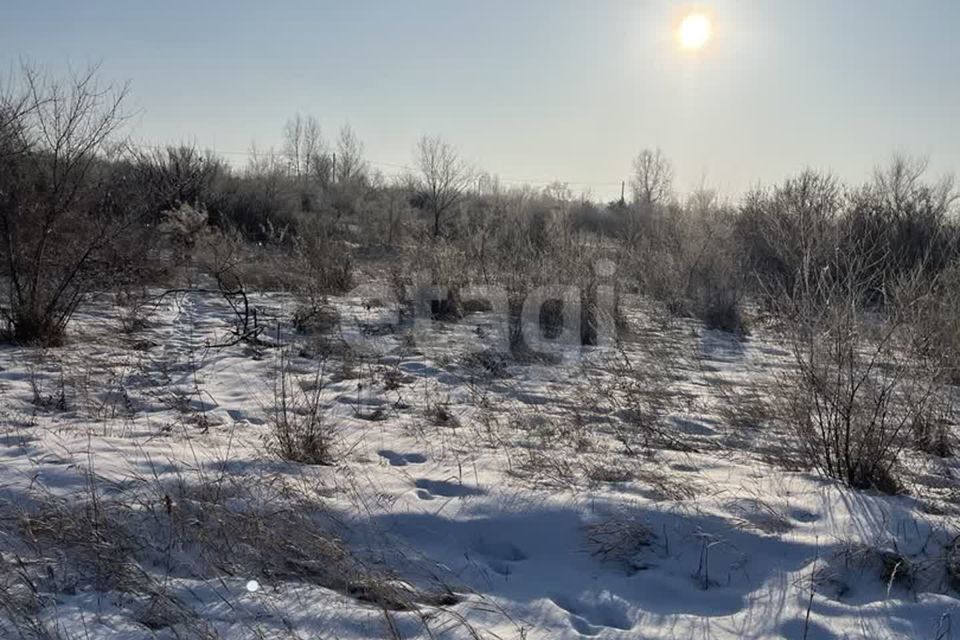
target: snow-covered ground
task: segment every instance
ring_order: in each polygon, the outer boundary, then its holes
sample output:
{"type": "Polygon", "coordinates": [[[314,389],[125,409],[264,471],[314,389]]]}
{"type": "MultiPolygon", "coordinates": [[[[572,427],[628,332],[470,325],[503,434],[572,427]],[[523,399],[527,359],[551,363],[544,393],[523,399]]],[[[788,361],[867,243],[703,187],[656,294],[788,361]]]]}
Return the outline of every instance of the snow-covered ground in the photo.
{"type": "MultiPolygon", "coordinates": [[[[742,340],[663,318],[631,299],[623,350],[592,349],[558,363],[464,353],[465,336],[483,334],[483,313],[459,325],[439,324],[425,345],[398,331],[371,331],[365,354],[351,354],[336,336],[299,336],[288,325],[294,303],[280,295],[257,298],[265,345],[209,346],[230,341],[231,311],[215,295],[164,297],[139,331],[123,333],[114,305],[94,301],[77,316],[68,346],[45,350],[4,347],[0,356],[0,635],[77,638],[216,637],[399,638],[960,638],[960,602],[946,571],[946,550],[960,531],[960,463],[956,460],[917,460],[911,495],[893,497],[847,489],[789,464],[786,435],[760,419],[757,425],[731,418],[756,386],[782,383],[790,354],[761,335],[742,340]],[[336,465],[314,466],[284,462],[272,450],[270,436],[281,365],[299,394],[322,384],[320,412],[335,432],[336,465]],[[94,522],[93,533],[73,529],[94,522]]],[[[389,314],[390,309],[365,309],[359,300],[332,300],[342,313],[389,314]]]]}

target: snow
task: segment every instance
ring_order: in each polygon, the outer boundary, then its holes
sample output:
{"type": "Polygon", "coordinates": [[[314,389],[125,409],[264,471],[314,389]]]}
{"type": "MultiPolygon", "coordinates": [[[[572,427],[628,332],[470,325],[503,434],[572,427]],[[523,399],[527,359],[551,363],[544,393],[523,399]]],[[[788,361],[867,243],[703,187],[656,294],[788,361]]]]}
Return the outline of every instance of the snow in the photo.
{"type": "MultiPolygon", "coordinates": [[[[302,491],[323,505],[323,522],[364,566],[385,570],[401,585],[450,588],[460,601],[387,611],[347,592],[279,572],[241,575],[205,570],[183,549],[178,571],[144,567],[208,632],[227,637],[372,638],[376,637],[595,638],[948,638],[960,636],[960,600],[945,575],[944,550],[958,534],[958,520],[949,503],[918,496],[889,496],[857,491],[771,461],[770,448],[786,434],[730,425],[722,416],[723,390],[773,380],[790,364],[789,352],[761,334],[744,341],[652,315],[639,300],[628,301],[633,332],[624,349],[631,362],[652,377],[665,370],[670,391],[681,399],[667,421],[674,437],[688,446],[627,451],[611,428],[629,411],[598,391],[612,380],[617,353],[594,348],[555,364],[465,357],[465,337],[493,321],[480,314],[460,325],[437,325],[427,344],[411,344],[400,329],[362,340],[363,324],[345,322],[346,342],[367,347],[361,358],[338,351],[323,363],[292,343],[310,340],[289,327],[294,301],[277,293],[256,298],[268,343],[286,344],[290,368],[304,385],[322,371],[324,417],[337,428],[338,464],[324,468],[281,461],[268,447],[279,349],[268,344],[209,348],[230,335],[230,309],[213,295],[172,296],[159,301],[143,331],[123,335],[111,301],[101,297],[81,309],[68,346],[45,350],[9,346],[0,350],[0,515],[0,550],[8,567],[32,555],[15,515],[57,497],[74,506],[90,498],[92,481],[102,501],[153,501],[147,488],[213,480],[245,487],[245,492],[223,498],[224,514],[243,514],[253,503],[275,507],[302,491]]],[[[95,582],[80,579],[77,588],[45,593],[37,617],[69,638],[190,637],[183,627],[143,624],[142,604],[118,587],[100,591],[95,582]]],[[[393,310],[367,307],[358,299],[332,299],[342,315],[380,324],[393,310]]],[[[957,495],[960,465],[955,458],[929,467],[943,495],[957,495]]]]}

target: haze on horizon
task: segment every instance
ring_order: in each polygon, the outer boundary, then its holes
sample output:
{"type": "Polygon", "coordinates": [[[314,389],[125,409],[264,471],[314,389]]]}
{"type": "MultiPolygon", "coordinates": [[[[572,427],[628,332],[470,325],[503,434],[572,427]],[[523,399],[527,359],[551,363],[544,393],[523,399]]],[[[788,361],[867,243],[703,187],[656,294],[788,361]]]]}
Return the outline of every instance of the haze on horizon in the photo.
{"type": "Polygon", "coordinates": [[[469,161],[507,181],[568,182],[575,193],[586,189],[599,199],[615,197],[639,149],[660,147],[675,166],[680,191],[705,183],[733,195],[756,184],[776,182],[806,166],[830,170],[849,182],[863,180],[895,151],[928,156],[936,174],[960,168],[960,134],[954,120],[960,109],[960,42],[953,31],[960,22],[960,5],[946,1],[750,2],[717,1],[698,3],[554,0],[445,2],[439,0],[335,2],[204,2],[127,3],[111,0],[83,4],[55,0],[6,6],[0,28],[0,59],[11,68],[23,59],[55,71],[101,61],[104,79],[132,82],[133,138],[153,145],[189,141],[222,153],[245,152],[254,140],[260,148],[279,147],[285,120],[297,112],[319,118],[327,141],[348,121],[364,142],[367,159],[386,174],[409,162],[416,138],[433,133],[456,145],[469,161]],[[678,17],[694,8],[710,12],[714,29],[708,44],[695,52],[678,47],[674,33],[678,17]]]}

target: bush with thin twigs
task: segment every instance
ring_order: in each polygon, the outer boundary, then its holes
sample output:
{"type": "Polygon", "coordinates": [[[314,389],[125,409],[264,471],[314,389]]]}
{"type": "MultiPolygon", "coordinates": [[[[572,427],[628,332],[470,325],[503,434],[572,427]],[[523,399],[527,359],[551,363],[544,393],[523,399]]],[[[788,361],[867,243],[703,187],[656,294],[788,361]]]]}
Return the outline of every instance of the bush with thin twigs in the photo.
{"type": "Polygon", "coordinates": [[[855,488],[872,488],[891,493],[899,491],[901,484],[897,477],[898,457],[907,443],[907,436],[924,421],[936,389],[935,378],[908,353],[913,331],[903,315],[892,313],[883,318],[868,315],[864,307],[863,281],[850,274],[843,282],[824,272],[816,281],[807,284],[812,294],[806,294],[789,308],[794,320],[789,329],[796,368],[780,386],[784,392],[786,409],[802,449],[810,462],[822,473],[855,488]]]}
{"type": "Polygon", "coordinates": [[[935,408],[925,415],[918,416],[912,425],[913,445],[918,450],[942,458],[952,457],[956,447],[955,439],[951,431],[951,426],[956,423],[935,408]]]}
{"type": "Polygon", "coordinates": [[[122,255],[110,249],[146,215],[146,205],[131,184],[116,138],[125,120],[123,109],[126,88],[99,85],[95,67],[61,82],[25,66],[16,81],[0,89],[0,283],[5,299],[0,308],[10,339],[22,343],[56,344],[62,341],[68,324],[85,296],[103,284],[103,276],[127,270],[107,260],[122,255]]]}
{"type": "Polygon", "coordinates": [[[114,305],[118,318],[120,331],[125,334],[135,334],[150,326],[149,311],[147,304],[149,297],[148,293],[144,287],[125,286],[119,288],[114,297],[114,305]]]}
{"type": "Polygon", "coordinates": [[[915,360],[934,388],[930,398],[911,425],[912,445],[916,450],[942,458],[950,457],[957,448],[957,396],[955,387],[960,359],[960,342],[955,331],[960,330],[955,313],[960,312],[960,302],[957,266],[952,266],[932,277],[920,267],[911,273],[899,276],[886,290],[888,313],[901,318],[910,330],[905,351],[915,360]]]}
{"type": "Polygon", "coordinates": [[[349,290],[353,285],[353,262],[349,248],[341,231],[331,223],[316,218],[301,222],[295,240],[295,254],[307,277],[309,292],[318,295],[330,293],[342,293],[349,290]]]}
{"type": "Polygon", "coordinates": [[[182,145],[142,150],[133,161],[133,170],[149,204],[151,218],[161,219],[163,212],[177,209],[183,205],[212,210],[215,222],[219,222],[224,199],[223,179],[229,175],[229,165],[209,151],[201,151],[195,145],[182,145]]]}
{"type": "Polygon", "coordinates": [[[959,195],[951,178],[934,181],[927,180],[927,160],[896,155],[887,165],[877,169],[872,182],[850,193],[841,228],[841,250],[843,254],[855,256],[862,264],[869,265],[871,288],[868,292],[874,305],[885,305],[889,291],[882,285],[919,272],[933,278],[956,260],[960,246],[957,226],[951,219],[951,207],[959,195]]]}
{"type": "Polygon", "coordinates": [[[960,262],[956,262],[928,281],[922,274],[913,273],[897,281],[892,289],[892,304],[910,315],[910,322],[915,328],[915,337],[911,347],[916,355],[942,374],[944,383],[953,384],[960,382],[960,262]],[[912,299],[906,294],[922,285],[926,287],[926,295],[912,299]],[[903,300],[904,296],[912,303],[908,307],[903,300]]]}
{"type": "Polygon", "coordinates": [[[776,305],[779,298],[804,295],[804,281],[818,278],[825,268],[839,281],[855,270],[861,283],[862,302],[875,309],[882,309],[888,302],[890,282],[917,272],[933,278],[956,260],[960,245],[957,225],[950,215],[958,195],[952,180],[928,181],[925,176],[927,165],[925,161],[896,156],[888,166],[878,169],[873,180],[860,188],[845,187],[834,176],[808,169],[770,189],[754,191],[747,195],[736,216],[734,244],[762,302],[776,305]]]}
{"type": "Polygon", "coordinates": [[[294,239],[292,260],[286,261],[284,271],[288,287],[294,291],[297,297],[297,304],[294,321],[297,328],[304,331],[322,329],[327,325],[332,309],[328,303],[329,295],[347,292],[354,284],[354,258],[343,234],[334,223],[316,217],[301,223],[294,239]]]}
{"type": "Polygon", "coordinates": [[[291,371],[289,360],[284,349],[280,349],[273,384],[273,405],[268,414],[271,430],[269,441],[270,448],[283,459],[307,464],[332,465],[336,462],[337,428],[326,416],[322,398],[325,381],[324,374],[325,361],[321,361],[309,385],[300,386],[291,371]]]}
{"type": "Polygon", "coordinates": [[[699,318],[709,328],[740,334],[746,333],[747,323],[742,310],[745,290],[734,242],[733,213],[719,202],[714,191],[702,190],[694,193],[685,205],[634,207],[625,211],[631,231],[625,240],[623,260],[642,293],[662,302],[675,316],[699,318]]]}
{"type": "Polygon", "coordinates": [[[737,243],[737,249],[762,301],[774,301],[800,293],[801,281],[818,275],[834,256],[836,223],[842,214],[845,198],[842,186],[834,176],[808,169],[770,189],[753,191],[747,195],[737,214],[733,237],[737,243]]]}
{"type": "Polygon", "coordinates": [[[474,274],[464,250],[456,241],[442,237],[424,237],[408,253],[403,269],[408,278],[394,277],[395,296],[402,302],[408,301],[421,306],[418,312],[423,314],[429,311],[429,315],[436,320],[456,320],[462,317],[464,311],[462,306],[461,291],[472,281],[474,274]],[[446,291],[439,294],[430,290],[434,287],[446,291]]]}

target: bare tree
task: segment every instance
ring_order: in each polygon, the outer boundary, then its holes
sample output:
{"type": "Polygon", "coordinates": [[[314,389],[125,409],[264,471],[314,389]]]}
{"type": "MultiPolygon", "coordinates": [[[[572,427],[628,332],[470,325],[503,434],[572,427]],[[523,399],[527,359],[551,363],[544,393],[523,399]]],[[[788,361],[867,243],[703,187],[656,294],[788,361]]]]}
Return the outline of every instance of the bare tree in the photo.
{"type": "Polygon", "coordinates": [[[337,141],[336,162],[336,180],[341,183],[357,183],[366,178],[368,171],[367,163],[363,160],[364,145],[348,123],[341,127],[337,141]]]}
{"type": "Polygon", "coordinates": [[[284,142],[283,151],[289,164],[291,172],[298,177],[302,175],[303,135],[303,123],[301,115],[297,114],[287,121],[284,128],[284,142]]]}
{"type": "Polygon", "coordinates": [[[655,150],[643,149],[633,161],[633,175],[631,179],[631,186],[635,202],[647,206],[658,204],[669,198],[672,192],[672,186],[674,174],[672,165],[659,148],[655,150]]]}
{"type": "Polygon", "coordinates": [[[467,189],[473,180],[473,172],[461,158],[455,148],[438,137],[424,136],[417,142],[415,162],[416,172],[415,183],[423,200],[424,208],[434,216],[433,236],[440,236],[442,219],[451,209],[461,201],[467,189]]]}
{"type": "Polygon", "coordinates": [[[881,195],[887,207],[897,217],[903,216],[917,201],[922,200],[939,213],[945,214],[958,196],[952,177],[946,177],[932,185],[925,181],[929,168],[929,160],[922,157],[918,158],[895,154],[887,167],[876,167],[874,174],[874,187],[877,193],[881,195]]]}
{"type": "Polygon", "coordinates": [[[504,188],[498,175],[482,172],[476,176],[477,182],[478,195],[493,196],[503,196],[504,188]]]}
{"type": "Polygon", "coordinates": [[[299,178],[309,176],[314,173],[320,157],[323,153],[323,145],[320,126],[318,120],[313,116],[303,117],[298,113],[287,121],[284,128],[284,140],[283,153],[289,163],[290,171],[293,175],[299,178]]]}
{"type": "Polygon", "coordinates": [[[282,177],[286,172],[285,162],[280,158],[289,156],[276,154],[272,147],[263,150],[257,146],[255,142],[252,142],[247,153],[248,157],[247,165],[245,169],[245,173],[246,177],[254,179],[266,177],[282,177]]]}
{"type": "Polygon", "coordinates": [[[543,193],[544,197],[555,201],[564,207],[573,200],[573,193],[566,182],[558,181],[554,181],[543,187],[543,193]]]}
{"type": "Polygon", "coordinates": [[[401,230],[404,214],[409,206],[402,179],[394,179],[384,185],[382,189],[385,198],[386,224],[386,246],[392,247],[401,230]]]}
{"type": "Polygon", "coordinates": [[[302,150],[304,175],[310,175],[316,174],[324,156],[326,155],[319,122],[314,116],[308,116],[303,126],[303,141],[302,150]]]}
{"type": "Polygon", "coordinates": [[[130,208],[117,201],[118,184],[110,184],[112,167],[106,160],[117,155],[118,147],[110,142],[125,120],[122,108],[128,87],[100,86],[94,66],[63,83],[24,67],[18,81],[0,90],[0,110],[3,127],[0,137],[8,151],[0,155],[0,255],[7,302],[0,310],[7,323],[12,337],[21,342],[58,341],[78,304],[93,284],[90,275],[101,253],[130,226],[130,208]]]}

